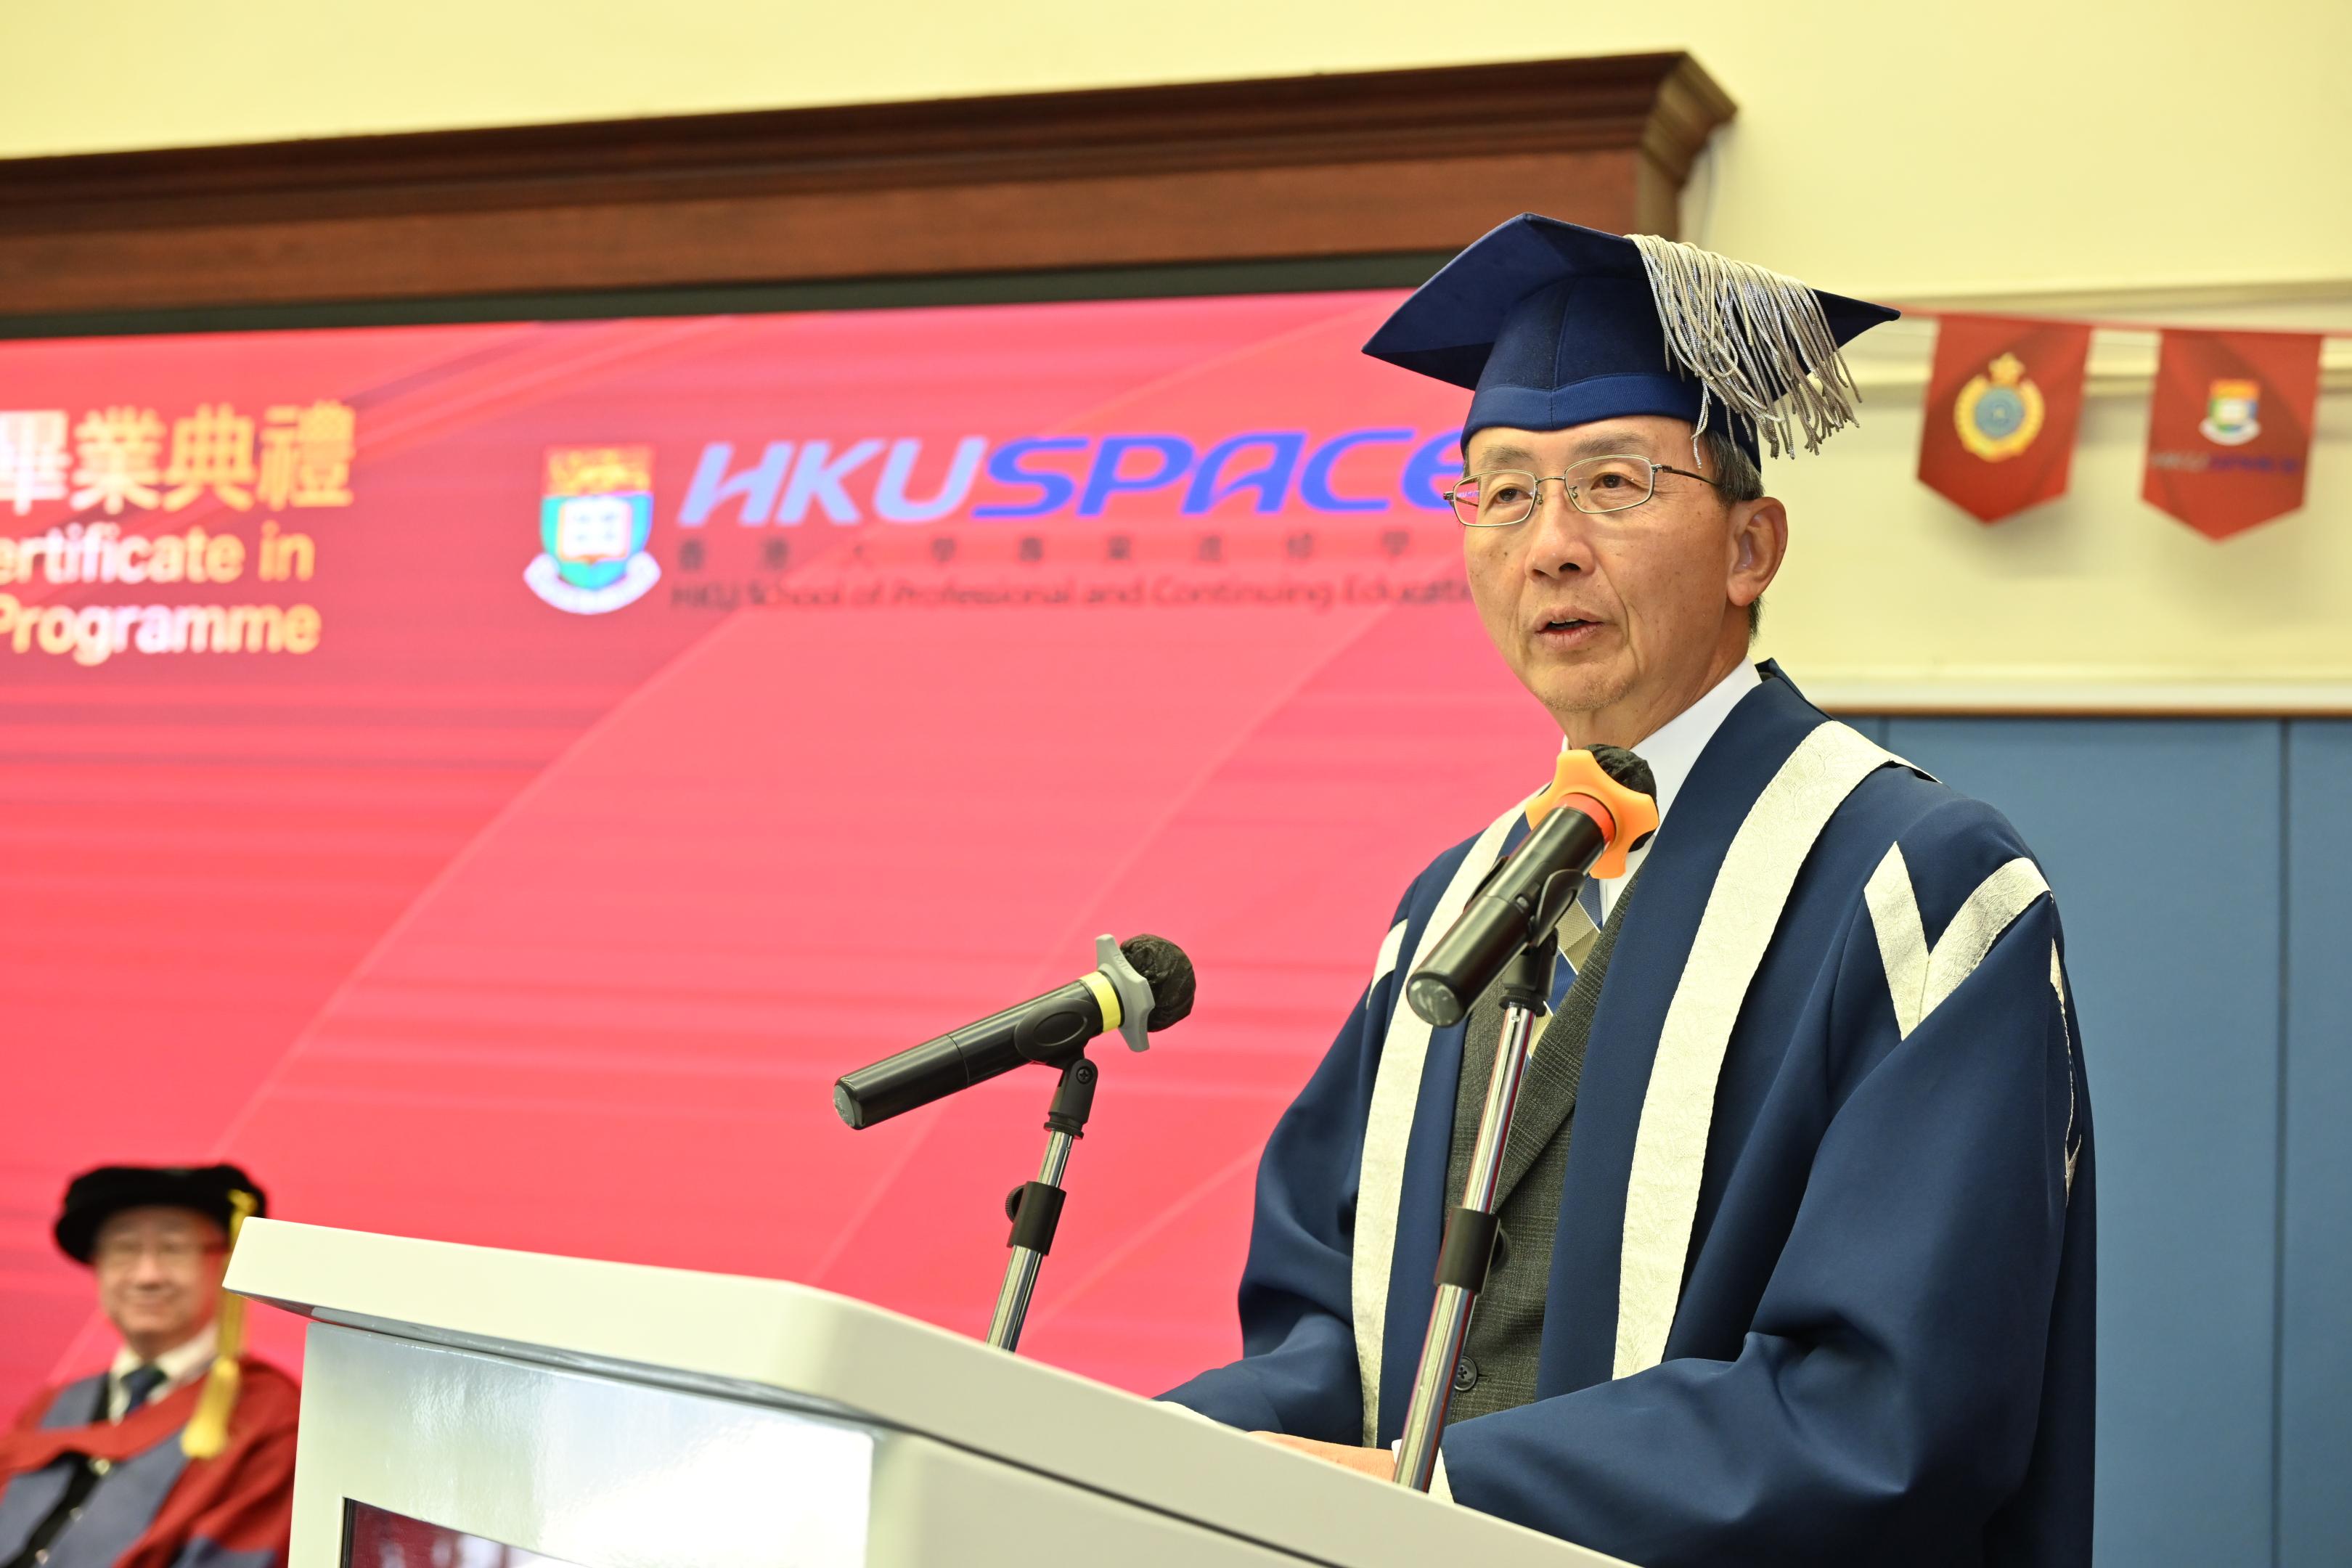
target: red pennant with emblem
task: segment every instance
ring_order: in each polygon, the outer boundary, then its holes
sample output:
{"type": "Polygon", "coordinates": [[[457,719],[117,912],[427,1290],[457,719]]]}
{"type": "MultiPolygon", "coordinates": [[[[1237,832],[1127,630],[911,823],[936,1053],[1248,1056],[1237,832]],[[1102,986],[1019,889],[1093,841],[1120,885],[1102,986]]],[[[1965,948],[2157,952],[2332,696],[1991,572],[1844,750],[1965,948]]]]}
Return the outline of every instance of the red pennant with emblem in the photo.
{"type": "Polygon", "coordinates": [[[2018,319],[1947,315],[1942,321],[1928,383],[1918,479],[1987,524],[2065,493],[2082,408],[2091,328],[2085,324],[2018,319]]]}
{"type": "Polygon", "coordinates": [[[2218,542],[2304,505],[2323,340],[2317,334],[2166,331],[2162,335],[2152,400],[2143,499],[2218,542]]]}

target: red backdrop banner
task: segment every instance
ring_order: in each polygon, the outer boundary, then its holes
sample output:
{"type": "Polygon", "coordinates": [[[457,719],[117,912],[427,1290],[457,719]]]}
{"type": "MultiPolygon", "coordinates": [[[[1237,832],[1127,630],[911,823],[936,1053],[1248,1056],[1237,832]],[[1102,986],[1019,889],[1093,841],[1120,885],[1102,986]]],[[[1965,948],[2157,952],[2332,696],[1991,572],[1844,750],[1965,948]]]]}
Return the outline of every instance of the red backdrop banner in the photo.
{"type": "MultiPolygon", "coordinates": [[[[1461,395],[1356,353],[1396,296],[1351,293],[666,320],[327,331],[0,344],[0,945],[11,1140],[0,1179],[0,1405],[110,1352],[87,1278],[46,1235],[67,1176],[101,1161],[235,1158],[267,1185],[275,1215],[328,1225],[803,1280],[980,1333],[1003,1260],[1003,1193],[1034,1170],[1050,1076],[1018,1074],[860,1134],[834,1116],[835,1076],[1081,973],[1097,932],[1162,931],[1198,961],[1200,1007],[1144,1058],[1113,1049],[1023,1351],[1146,1390],[1236,1353],[1233,1305],[1258,1148],[1360,993],[1402,887],[1430,858],[1549,773],[1558,733],[1500,666],[1464,600],[1458,531],[1437,485],[1457,470],[1461,395]]],[[[293,1321],[261,1311],[259,1348],[294,1360],[293,1321]]]]}
{"type": "Polygon", "coordinates": [[[2065,493],[2079,423],[2092,330],[2087,324],[1949,314],[1942,319],[1927,387],[1918,479],[1984,522],[1993,522],[2065,493]]]}
{"type": "Polygon", "coordinates": [[[2168,331],[2161,334],[2142,498],[2217,542],[2303,506],[2324,339],[2307,334],[2168,331]]]}

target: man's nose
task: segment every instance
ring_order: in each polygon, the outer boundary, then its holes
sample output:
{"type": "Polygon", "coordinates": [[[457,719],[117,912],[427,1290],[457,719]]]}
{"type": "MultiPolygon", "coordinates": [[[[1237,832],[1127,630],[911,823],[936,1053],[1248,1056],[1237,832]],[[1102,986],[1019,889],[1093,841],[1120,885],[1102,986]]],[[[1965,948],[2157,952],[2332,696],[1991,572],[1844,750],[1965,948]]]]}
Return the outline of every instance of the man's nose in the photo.
{"type": "Polygon", "coordinates": [[[1591,569],[1592,559],[1590,531],[1591,518],[1573,505],[1566,479],[1546,479],[1539,488],[1534,513],[1520,526],[1528,532],[1526,561],[1529,570],[1549,576],[1571,574],[1591,569]]]}

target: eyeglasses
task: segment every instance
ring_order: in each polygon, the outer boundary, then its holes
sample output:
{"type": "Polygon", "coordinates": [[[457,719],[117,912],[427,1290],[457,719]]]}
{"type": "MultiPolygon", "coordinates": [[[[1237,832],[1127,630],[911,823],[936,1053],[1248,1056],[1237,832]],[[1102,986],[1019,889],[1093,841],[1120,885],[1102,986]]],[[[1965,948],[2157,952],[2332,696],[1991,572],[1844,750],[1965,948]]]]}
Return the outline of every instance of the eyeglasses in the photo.
{"type": "Polygon", "coordinates": [[[1651,500],[1660,471],[1692,478],[1720,489],[1719,484],[1705,476],[1629,455],[1604,455],[1579,461],[1558,476],[1539,476],[1524,470],[1500,469],[1468,475],[1446,493],[1460,521],[1469,527],[1506,527],[1526,521],[1537,510],[1544,483],[1560,482],[1571,505],[1589,515],[1624,510],[1651,500]]]}
{"type": "Polygon", "coordinates": [[[121,1237],[102,1243],[93,1250],[94,1263],[104,1268],[126,1268],[133,1265],[143,1256],[152,1255],[167,1266],[184,1267],[203,1258],[226,1250],[222,1245],[188,1238],[170,1237],[149,1241],[121,1237]]]}

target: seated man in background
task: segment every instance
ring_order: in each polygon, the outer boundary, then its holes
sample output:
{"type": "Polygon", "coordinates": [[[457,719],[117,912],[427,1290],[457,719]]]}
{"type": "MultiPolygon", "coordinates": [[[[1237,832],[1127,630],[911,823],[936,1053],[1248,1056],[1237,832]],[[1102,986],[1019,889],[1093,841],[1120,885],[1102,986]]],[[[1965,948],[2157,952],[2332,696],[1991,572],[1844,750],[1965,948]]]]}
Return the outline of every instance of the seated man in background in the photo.
{"type": "Polygon", "coordinates": [[[109,1372],[40,1392],[0,1440],[0,1568],[268,1568],[284,1561],[289,1531],[298,1403],[297,1384],[280,1370],[241,1354],[241,1302],[222,1293],[228,1251],[242,1218],[264,1211],[263,1193],[239,1168],[225,1164],[203,1168],[106,1166],[73,1179],[54,1231],[60,1248],[95,1272],[100,1305],[123,1342],[109,1372]]]}

